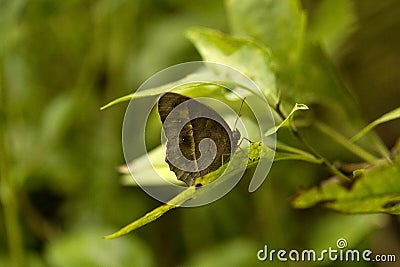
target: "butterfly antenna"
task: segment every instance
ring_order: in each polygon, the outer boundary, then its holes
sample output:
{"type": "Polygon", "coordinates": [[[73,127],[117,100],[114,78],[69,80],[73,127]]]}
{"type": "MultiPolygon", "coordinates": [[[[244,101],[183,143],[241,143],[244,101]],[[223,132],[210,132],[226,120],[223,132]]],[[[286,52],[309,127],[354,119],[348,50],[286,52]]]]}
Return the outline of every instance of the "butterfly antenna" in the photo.
{"type": "Polygon", "coordinates": [[[233,129],[236,129],[237,123],[242,114],[241,113],[243,106],[243,105],[245,101],[246,97],[244,97],[241,103],[241,107],[240,105],[238,116],[235,121],[233,129]]]}

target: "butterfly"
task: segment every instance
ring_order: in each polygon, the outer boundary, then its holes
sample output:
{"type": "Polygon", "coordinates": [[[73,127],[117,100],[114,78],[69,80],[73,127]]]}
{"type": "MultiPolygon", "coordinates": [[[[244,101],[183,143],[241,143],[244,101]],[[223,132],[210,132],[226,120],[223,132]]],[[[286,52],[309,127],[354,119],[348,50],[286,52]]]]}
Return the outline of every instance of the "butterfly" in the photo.
{"type": "Polygon", "coordinates": [[[232,153],[237,149],[239,140],[241,136],[240,132],[236,129],[232,131],[226,122],[216,111],[204,104],[191,98],[177,93],[167,92],[160,97],[158,101],[158,111],[167,141],[166,146],[166,156],[165,161],[168,163],[170,170],[174,172],[178,179],[190,186],[194,185],[196,179],[216,170],[224,164],[228,162],[232,153]]]}

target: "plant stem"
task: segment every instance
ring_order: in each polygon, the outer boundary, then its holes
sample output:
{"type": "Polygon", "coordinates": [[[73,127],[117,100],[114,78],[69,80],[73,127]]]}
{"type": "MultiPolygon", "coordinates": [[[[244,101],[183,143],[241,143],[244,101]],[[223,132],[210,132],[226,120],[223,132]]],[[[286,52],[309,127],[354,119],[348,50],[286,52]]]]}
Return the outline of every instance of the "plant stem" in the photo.
{"type": "Polygon", "coordinates": [[[292,127],[291,126],[291,130],[294,135],[299,141],[305,145],[316,158],[320,159],[325,166],[331,171],[331,173],[337,176],[345,182],[348,182],[352,180],[349,178],[344,174],[340,171],[331,163],[325,158],[316,151],[302,136],[297,130],[296,128],[292,127]]]}
{"type": "Polygon", "coordinates": [[[2,67],[0,64],[0,153],[1,157],[0,164],[0,200],[3,207],[4,221],[11,262],[14,267],[21,267],[25,266],[24,263],[23,247],[21,234],[19,226],[18,215],[18,204],[12,180],[8,168],[10,165],[9,155],[7,147],[6,136],[6,103],[5,91],[2,80],[2,67]]]}
{"type": "Polygon", "coordinates": [[[379,159],[362,148],[357,145],[353,143],[345,137],[332,128],[327,125],[326,124],[319,121],[317,121],[314,123],[317,128],[318,129],[325,134],[330,137],[349,151],[356,155],[367,162],[370,163],[376,162],[379,159]]]}
{"type": "MultiPolygon", "coordinates": [[[[291,122],[290,124],[290,129],[294,136],[298,139],[300,143],[304,144],[309,150],[313,156],[317,159],[330,170],[332,174],[337,176],[344,181],[348,182],[352,180],[349,178],[344,174],[340,171],[331,163],[325,158],[316,151],[302,136],[297,130],[291,122]]],[[[278,102],[275,108],[278,114],[281,118],[283,120],[287,117],[283,111],[281,109],[280,102],[278,102]]]]}
{"type": "Polygon", "coordinates": [[[24,261],[22,239],[19,227],[18,214],[18,209],[15,194],[11,185],[6,181],[7,179],[4,175],[4,170],[1,174],[2,178],[1,184],[2,192],[2,196],[1,201],[3,206],[4,220],[10,256],[13,266],[17,267],[21,267],[25,266],[24,261]]]}

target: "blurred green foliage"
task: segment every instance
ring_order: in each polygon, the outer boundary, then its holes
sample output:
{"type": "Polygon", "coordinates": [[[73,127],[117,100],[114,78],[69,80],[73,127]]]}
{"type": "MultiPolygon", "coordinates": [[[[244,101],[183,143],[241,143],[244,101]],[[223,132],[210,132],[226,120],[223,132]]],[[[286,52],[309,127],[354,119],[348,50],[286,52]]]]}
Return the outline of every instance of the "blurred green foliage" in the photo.
{"type": "MultiPolygon", "coordinates": [[[[296,56],[297,36],[288,34],[284,26],[260,24],[260,28],[251,27],[252,21],[269,20],[261,14],[249,14],[245,9],[259,1],[243,1],[243,6],[234,14],[244,13],[232,18],[233,0],[226,1],[140,0],[97,1],[3,0],[0,4],[0,211],[0,266],[173,266],[181,264],[185,266],[256,266],[256,252],[266,244],[274,248],[332,248],[338,238],[345,237],[351,247],[370,248],[379,254],[400,251],[399,219],[395,217],[376,215],[343,215],[318,209],[300,211],[292,209],[288,200],[300,186],[308,187],[329,174],[307,163],[281,162],[275,164],[266,183],[256,193],[248,194],[246,178],[228,196],[208,206],[177,210],[142,229],[119,240],[105,241],[100,238],[160,204],[136,187],[121,187],[115,167],[123,162],[121,147],[121,125],[125,105],[118,105],[102,113],[98,108],[117,96],[130,93],[155,72],[173,64],[201,58],[183,34],[192,26],[204,26],[256,37],[266,31],[278,31],[273,40],[265,39],[277,54],[292,48],[294,53],[280,55],[289,62],[296,56]],[[292,42],[282,42],[292,37],[292,42]]],[[[318,1],[305,0],[300,3],[290,0],[284,10],[300,21],[300,25],[289,25],[296,33],[306,25],[311,37],[322,41],[345,83],[350,85],[359,99],[363,114],[354,119],[360,121],[362,115],[370,121],[399,105],[397,70],[399,39],[393,32],[400,25],[398,1],[318,1]],[[299,8],[304,8],[306,12],[299,14],[299,8]]],[[[394,122],[377,128],[390,148],[400,134],[398,124],[394,122]]],[[[282,60],[277,67],[290,73],[291,65],[282,60]]],[[[343,99],[330,94],[329,102],[335,105],[343,99]]],[[[312,137],[331,150],[337,149],[318,137],[312,137]]],[[[375,263],[359,263],[355,266],[381,266],[375,263]]],[[[307,86],[307,79],[299,77],[300,86],[307,86]]],[[[289,86],[282,77],[279,89],[289,86]]],[[[306,69],[303,74],[316,74],[306,69]]]]}

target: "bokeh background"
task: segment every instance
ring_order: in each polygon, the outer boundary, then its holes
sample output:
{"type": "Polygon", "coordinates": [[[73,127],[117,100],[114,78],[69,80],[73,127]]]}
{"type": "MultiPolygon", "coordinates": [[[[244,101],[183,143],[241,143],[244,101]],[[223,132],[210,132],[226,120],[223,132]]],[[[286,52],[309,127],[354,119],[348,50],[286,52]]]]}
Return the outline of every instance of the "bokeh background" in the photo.
{"type": "MultiPolygon", "coordinates": [[[[0,209],[0,266],[253,266],[270,263],[257,263],[256,252],[266,244],[272,248],[306,248],[323,249],[335,245],[338,238],[345,236],[351,247],[372,249],[376,253],[394,253],[400,251],[400,226],[398,217],[383,215],[344,215],[322,209],[296,210],[290,207],[290,199],[300,187],[307,187],[328,176],[325,171],[305,163],[289,162],[275,164],[266,183],[256,193],[247,193],[248,180],[244,179],[228,196],[208,206],[173,210],[153,223],[117,240],[106,241],[101,238],[160,205],[139,188],[121,186],[116,167],[124,163],[121,141],[121,125],[126,104],[121,104],[104,111],[98,111],[101,106],[116,98],[130,93],[154,73],[173,64],[200,59],[199,55],[184,35],[185,30],[193,26],[205,26],[229,32],[224,1],[145,0],[80,0],[62,1],[40,0],[2,0],[0,4],[0,209]]],[[[399,106],[400,93],[399,86],[400,38],[397,32],[400,27],[400,3],[396,0],[376,1],[349,1],[354,15],[347,39],[331,55],[339,76],[355,96],[367,122],[399,106]]],[[[377,131],[390,149],[400,135],[400,123],[395,121],[378,127],[377,131]]],[[[302,5],[307,12],[310,23],[319,21],[312,13],[323,1],[303,0],[302,5]]],[[[394,264],[359,263],[353,266],[398,266],[394,264]]],[[[315,266],[304,262],[302,266],[315,266]]],[[[326,262],[319,265],[331,266],[326,262]]]]}

